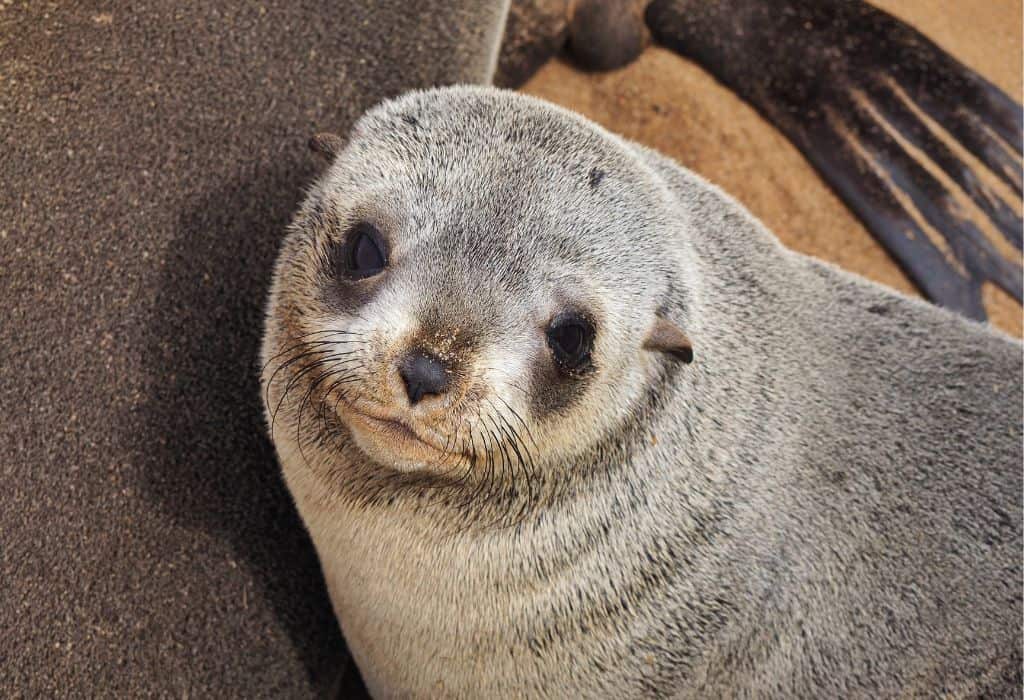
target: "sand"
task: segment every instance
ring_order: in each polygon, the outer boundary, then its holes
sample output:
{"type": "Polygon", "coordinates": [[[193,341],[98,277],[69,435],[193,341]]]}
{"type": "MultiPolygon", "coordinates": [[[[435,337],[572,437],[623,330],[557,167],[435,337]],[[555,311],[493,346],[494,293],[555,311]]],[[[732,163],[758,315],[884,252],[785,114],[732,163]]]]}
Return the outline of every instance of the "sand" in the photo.
{"type": "MultiPolygon", "coordinates": [[[[621,70],[601,74],[583,73],[561,58],[549,62],[521,89],[578,111],[615,132],[666,153],[731,193],[772,229],[786,245],[907,293],[919,294],[894,261],[830,189],[801,154],[779,131],[698,65],[653,45],[634,63],[621,70]]],[[[943,48],[1020,101],[1022,72],[1021,0],[1002,0],[979,3],[935,0],[885,0],[874,3],[918,28],[943,48]]],[[[985,285],[985,300],[992,324],[1020,338],[1022,332],[1022,308],[1013,299],[992,285],[985,285]]]]}

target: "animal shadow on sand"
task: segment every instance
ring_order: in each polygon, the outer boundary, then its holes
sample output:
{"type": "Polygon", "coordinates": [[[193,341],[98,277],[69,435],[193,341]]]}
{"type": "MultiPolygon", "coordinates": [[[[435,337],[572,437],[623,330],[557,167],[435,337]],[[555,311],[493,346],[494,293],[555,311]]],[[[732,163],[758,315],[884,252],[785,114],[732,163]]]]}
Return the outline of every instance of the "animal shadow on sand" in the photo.
{"type": "Polygon", "coordinates": [[[145,361],[150,379],[146,409],[147,496],[178,523],[228,540],[240,564],[251,573],[294,645],[319,695],[336,690],[341,668],[352,666],[333,615],[314,550],[291,502],[267,434],[259,396],[259,351],[264,306],[276,251],[305,186],[313,178],[313,163],[297,148],[295,155],[268,167],[256,167],[234,181],[225,183],[184,206],[175,239],[168,250],[159,281],[158,311],[153,315],[145,361]]]}

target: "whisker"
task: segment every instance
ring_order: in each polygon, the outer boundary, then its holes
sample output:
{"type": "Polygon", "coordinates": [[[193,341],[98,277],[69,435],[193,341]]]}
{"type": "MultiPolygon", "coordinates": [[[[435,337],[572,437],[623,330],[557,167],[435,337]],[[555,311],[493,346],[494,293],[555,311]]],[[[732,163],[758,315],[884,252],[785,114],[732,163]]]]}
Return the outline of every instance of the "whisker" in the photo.
{"type": "Polygon", "coordinates": [[[279,373],[293,364],[307,357],[329,353],[343,357],[354,354],[359,351],[354,350],[341,353],[331,353],[331,349],[324,349],[322,350],[311,350],[301,353],[290,359],[281,363],[281,365],[274,371],[266,382],[264,389],[264,403],[269,404],[270,402],[269,393],[274,381],[279,373]]]}
{"type": "MultiPolygon", "coordinates": [[[[301,429],[302,414],[306,404],[308,403],[316,389],[323,381],[338,374],[346,371],[344,367],[346,360],[338,363],[336,367],[323,373],[313,382],[311,382],[304,396],[299,408],[297,421],[298,425],[297,431],[301,429]]],[[[354,361],[350,359],[348,362],[354,361]]]]}
{"type": "Polygon", "coordinates": [[[535,482],[536,467],[531,452],[517,431],[500,411],[495,411],[499,419],[504,426],[503,431],[509,439],[511,448],[515,453],[523,472],[526,490],[526,498],[520,511],[520,518],[524,515],[526,509],[535,499],[538,494],[538,486],[535,482]]]}
{"type": "Polygon", "coordinates": [[[273,435],[276,424],[276,417],[287,396],[301,378],[310,372],[328,363],[336,362],[342,358],[326,357],[312,362],[306,365],[299,371],[290,378],[271,416],[271,434],[273,435]]]}
{"type": "MultiPolygon", "coordinates": [[[[361,378],[359,372],[363,369],[361,360],[357,366],[347,366],[339,378],[334,380],[324,392],[324,400],[320,402],[320,410],[319,414],[324,424],[324,430],[328,428],[326,416],[329,404],[329,400],[331,395],[336,389],[352,382],[357,381],[361,378]]],[[[333,414],[337,415],[337,407],[345,395],[344,389],[339,394],[339,395],[333,406],[333,414]]]]}
{"type": "Polygon", "coordinates": [[[507,408],[523,427],[534,446],[537,447],[537,444],[533,437],[529,427],[517,411],[513,408],[499,395],[495,394],[494,396],[507,408]]]}
{"type": "MultiPolygon", "coordinates": [[[[515,478],[515,471],[512,465],[512,461],[505,444],[506,440],[499,440],[497,434],[491,433],[501,453],[504,458],[502,462],[502,476],[506,477],[506,470],[514,481],[515,478]]],[[[492,414],[488,411],[487,418],[494,427],[500,432],[498,425],[492,414]]],[[[490,404],[492,408],[494,404],[490,404]]]]}
{"type": "MultiPolygon", "coordinates": [[[[263,366],[260,373],[261,375],[272,362],[279,357],[297,348],[305,346],[318,345],[343,344],[359,342],[359,339],[348,339],[340,340],[333,339],[329,340],[299,341],[280,351],[270,358],[263,366]]],[[[344,332],[347,335],[364,335],[354,333],[344,332]]],[[[307,337],[312,334],[305,334],[297,337],[307,337]]],[[[324,333],[322,331],[318,331],[313,334],[324,333]]],[[[337,330],[331,332],[340,333],[337,330]]]]}

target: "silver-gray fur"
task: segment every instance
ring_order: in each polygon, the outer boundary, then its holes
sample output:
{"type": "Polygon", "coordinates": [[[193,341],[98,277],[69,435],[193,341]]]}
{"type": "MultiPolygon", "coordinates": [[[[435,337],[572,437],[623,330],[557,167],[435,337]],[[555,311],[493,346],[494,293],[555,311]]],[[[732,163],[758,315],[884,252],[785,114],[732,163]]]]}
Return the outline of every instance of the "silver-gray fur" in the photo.
{"type": "Polygon", "coordinates": [[[335,610],[367,685],[375,696],[461,697],[838,697],[1019,695],[1021,655],[1022,345],[986,327],[788,250],[730,197],[680,166],[562,109],[520,95],[482,88],[453,88],[405,95],[367,113],[297,216],[277,263],[264,340],[267,413],[287,481],[319,553],[335,610]],[[394,388],[395,359],[413,343],[449,351],[462,383],[459,394],[430,409],[406,405],[394,388]],[[593,372],[565,379],[551,369],[543,326],[568,304],[595,319],[593,372]],[[391,245],[387,271],[357,286],[334,278],[331,252],[354,222],[373,220],[391,245]],[[351,406],[384,408],[423,435],[446,437],[440,462],[349,420],[351,406]],[[658,319],[671,321],[693,341],[693,363],[643,347],[658,319]]]}

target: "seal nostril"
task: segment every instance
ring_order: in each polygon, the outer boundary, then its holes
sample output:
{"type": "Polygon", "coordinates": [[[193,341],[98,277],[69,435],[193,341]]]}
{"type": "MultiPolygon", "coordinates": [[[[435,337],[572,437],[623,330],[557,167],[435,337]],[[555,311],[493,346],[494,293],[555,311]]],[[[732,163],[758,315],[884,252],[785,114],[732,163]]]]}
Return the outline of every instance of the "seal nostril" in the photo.
{"type": "Polygon", "coordinates": [[[447,389],[449,382],[448,373],[446,368],[438,357],[419,351],[414,351],[406,356],[399,367],[399,372],[405,385],[407,394],[411,404],[415,405],[427,394],[441,394],[447,389]]]}

